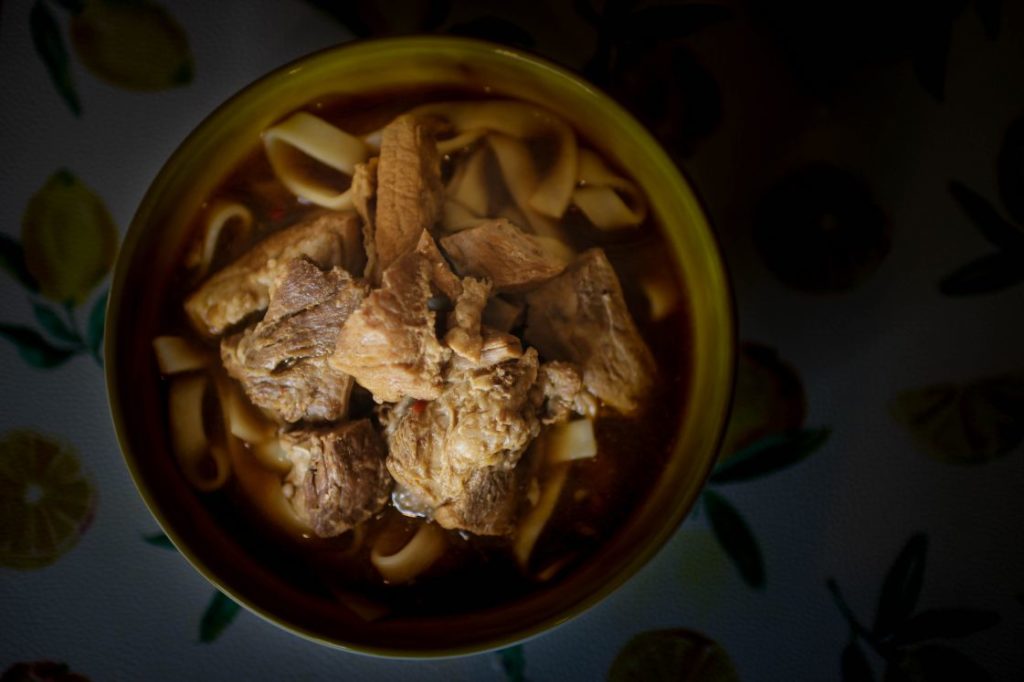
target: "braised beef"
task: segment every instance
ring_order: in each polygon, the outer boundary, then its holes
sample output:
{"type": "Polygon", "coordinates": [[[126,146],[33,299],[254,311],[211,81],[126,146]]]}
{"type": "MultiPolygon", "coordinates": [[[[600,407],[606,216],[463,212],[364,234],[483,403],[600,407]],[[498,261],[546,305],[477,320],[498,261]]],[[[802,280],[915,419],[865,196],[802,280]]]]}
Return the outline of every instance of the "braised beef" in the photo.
{"type": "Polygon", "coordinates": [[[585,414],[585,408],[581,407],[578,398],[582,388],[582,379],[579,368],[574,364],[563,361],[554,361],[541,364],[538,373],[538,379],[532,389],[532,398],[539,411],[539,415],[543,424],[550,424],[566,421],[574,410],[585,414]]]}
{"type": "Polygon", "coordinates": [[[441,238],[441,244],[461,276],[487,277],[498,292],[519,292],[529,290],[559,274],[565,269],[567,262],[545,250],[538,238],[528,234],[506,219],[484,221],[478,226],[441,238]]]}
{"type": "Polygon", "coordinates": [[[362,234],[366,260],[363,276],[374,282],[379,282],[380,274],[375,242],[375,219],[377,172],[378,158],[374,157],[365,163],[360,163],[355,165],[350,188],[355,209],[362,220],[362,234]]]}
{"type": "Polygon", "coordinates": [[[287,262],[303,255],[322,268],[345,265],[362,258],[359,217],[353,212],[327,212],[275,233],[257,244],[231,264],[209,277],[203,285],[186,299],[184,306],[194,326],[200,333],[211,336],[220,335],[230,326],[267,307],[271,285],[287,262]]]}
{"type": "Polygon", "coordinates": [[[461,285],[462,291],[455,302],[454,309],[448,319],[448,330],[444,338],[445,344],[460,356],[474,362],[480,362],[483,340],[481,334],[481,317],[491,289],[489,282],[468,277],[462,280],[461,285]]]}
{"type": "Polygon", "coordinates": [[[584,387],[603,402],[625,414],[634,413],[642,404],[652,385],[655,371],[654,359],[640,335],[626,306],[619,281],[603,250],[595,248],[583,253],[560,275],[527,294],[527,322],[524,339],[548,359],[570,360],[580,365],[584,387]]]}
{"type": "Polygon", "coordinates": [[[435,121],[400,116],[383,128],[377,174],[377,197],[374,224],[376,253],[381,271],[385,270],[401,256],[415,248],[422,232],[431,229],[439,219],[443,203],[443,186],[441,180],[441,157],[433,140],[439,126],[435,121]]]}
{"type": "Polygon", "coordinates": [[[253,404],[272,412],[285,421],[330,421],[346,416],[353,378],[329,366],[327,360],[334,350],[341,325],[362,302],[367,293],[367,286],[338,267],[324,273],[309,259],[300,258],[287,262],[286,267],[270,287],[268,311],[259,323],[243,332],[226,337],[221,342],[222,361],[230,376],[240,381],[253,404]]]}
{"type": "Polygon", "coordinates": [[[433,294],[431,286],[431,265],[423,255],[414,251],[401,257],[384,271],[382,287],[373,291],[343,325],[337,339],[336,350],[329,360],[331,367],[354,377],[358,383],[369,390],[378,402],[395,402],[403,398],[432,399],[440,395],[443,383],[441,371],[451,352],[440,345],[436,337],[436,313],[427,305],[433,294]]]}
{"type": "Polygon", "coordinates": [[[430,506],[438,523],[447,528],[457,528],[484,535],[503,535],[513,531],[515,519],[515,469],[531,441],[539,434],[540,426],[530,391],[537,378],[538,360],[536,350],[528,349],[520,358],[484,367],[454,363],[442,394],[431,402],[404,400],[390,414],[385,432],[389,446],[388,469],[399,485],[430,506]]]}
{"type": "Polygon", "coordinates": [[[282,435],[281,443],[294,465],[286,481],[291,485],[292,504],[300,518],[304,518],[319,537],[336,536],[370,518],[387,504],[393,484],[385,466],[386,449],[384,441],[368,419],[331,426],[295,430],[282,435]]]}

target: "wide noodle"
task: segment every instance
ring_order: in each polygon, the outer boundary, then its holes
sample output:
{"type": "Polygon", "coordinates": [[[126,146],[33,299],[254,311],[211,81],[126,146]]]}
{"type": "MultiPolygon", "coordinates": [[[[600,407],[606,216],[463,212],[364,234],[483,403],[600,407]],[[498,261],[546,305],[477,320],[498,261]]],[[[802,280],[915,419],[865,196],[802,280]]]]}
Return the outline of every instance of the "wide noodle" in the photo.
{"type": "Polygon", "coordinates": [[[356,164],[366,160],[369,150],[364,141],[306,112],[299,112],[263,132],[263,142],[267,156],[276,175],[289,190],[298,196],[323,207],[339,210],[353,207],[350,188],[342,191],[324,185],[308,177],[296,161],[295,153],[299,152],[348,176],[352,176],[356,164]]]}
{"type": "Polygon", "coordinates": [[[414,108],[410,113],[416,116],[437,116],[449,122],[456,131],[455,142],[459,144],[448,151],[453,151],[470,143],[486,131],[498,133],[518,140],[550,136],[555,140],[556,152],[554,160],[543,177],[533,185],[525,203],[530,209],[550,218],[561,218],[569,204],[577,176],[577,142],[572,129],[561,119],[538,107],[521,102],[497,100],[493,101],[451,102],[429,104],[414,108]]]}
{"type": "Polygon", "coordinates": [[[245,239],[252,231],[253,218],[249,209],[241,204],[234,201],[216,200],[207,209],[203,235],[189,254],[185,265],[195,269],[195,277],[199,279],[205,276],[215,257],[217,248],[226,229],[234,232],[237,239],[245,239]]]}
{"type": "Polygon", "coordinates": [[[426,523],[421,525],[414,536],[399,551],[385,555],[377,544],[371,549],[370,560],[386,581],[395,584],[407,583],[427,569],[444,553],[446,546],[445,534],[433,523],[426,523]]]}
{"type": "Polygon", "coordinates": [[[203,403],[210,379],[204,374],[187,374],[173,378],[170,385],[168,397],[172,447],[182,472],[194,487],[206,493],[224,486],[232,470],[224,449],[211,447],[203,421],[203,403]]]}
{"type": "Polygon", "coordinates": [[[160,371],[164,376],[206,368],[211,362],[211,354],[183,337],[172,335],[162,335],[154,338],[152,343],[160,371]]]}
{"type": "Polygon", "coordinates": [[[527,566],[534,547],[548,521],[553,513],[566,481],[570,463],[559,463],[550,466],[549,471],[541,487],[537,503],[523,517],[520,522],[514,539],[513,552],[520,567],[525,570],[527,566]]]}
{"type": "Polygon", "coordinates": [[[607,230],[638,226],[646,217],[647,207],[642,195],[634,183],[612,171],[596,153],[587,149],[580,149],[578,155],[578,166],[577,179],[580,186],[573,191],[572,200],[594,226],[600,229],[607,230]]]}

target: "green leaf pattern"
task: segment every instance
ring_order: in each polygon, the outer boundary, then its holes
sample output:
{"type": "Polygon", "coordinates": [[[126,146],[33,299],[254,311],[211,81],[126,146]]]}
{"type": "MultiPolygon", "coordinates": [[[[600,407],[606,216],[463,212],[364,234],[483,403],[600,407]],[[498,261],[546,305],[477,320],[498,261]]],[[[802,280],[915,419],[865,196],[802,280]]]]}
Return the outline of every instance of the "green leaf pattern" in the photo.
{"type": "Polygon", "coordinates": [[[884,680],[935,682],[943,680],[991,680],[987,671],[970,658],[949,645],[937,644],[933,640],[963,638],[984,631],[997,625],[1000,619],[996,613],[974,609],[958,608],[931,609],[914,613],[923,586],[928,544],[927,536],[919,533],[910,538],[894,561],[884,580],[873,626],[870,630],[864,626],[842,596],[836,581],[829,578],[827,585],[840,612],[850,626],[851,638],[840,656],[844,681],[875,679],[861,647],[860,642],[867,644],[885,663],[884,680]]]}
{"type": "Polygon", "coordinates": [[[760,548],[746,521],[733,505],[713,490],[709,489],[702,494],[703,504],[713,531],[723,548],[733,561],[745,582],[753,588],[763,588],[765,584],[765,568],[760,548]]]}
{"type": "Polygon", "coordinates": [[[44,0],[35,0],[30,13],[30,24],[34,46],[44,63],[52,81],[58,92],[74,115],[81,116],[82,108],[71,73],[69,55],[56,20],[44,0]]]}
{"type": "MultiPolygon", "coordinates": [[[[719,4],[573,1],[582,25],[592,31],[595,49],[584,70],[591,78],[628,103],[677,159],[689,156],[723,116],[717,83],[686,41],[735,19],[734,13],[719,4]],[[671,63],[672,78],[651,82],[645,76],[653,63],[671,63]]],[[[879,268],[891,248],[891,224],[875,202],[873,190],[851,170],[825,162],[802,167],[769,189],[755,219],[754,238],[766,266],[784,283],[800,292],[844,292],[859,287],[879,268]]],[[[191,83],[195,66],[186,34],[169,11],[158,3],[103,0],[34,0],[27,18],[32,44],[56,93],[75,118],[84,113],[75,78],[94,77],[127,90],[159,90],[191,83]]],[[[920,610],[929,540],[924,533],[908,539],[883,579],[873,620],[862,622],[846,602],[835,579],[826,583],[851,634],[839,653],[839,672],[844,682],[875,680],[988,680],[989,673],[953,644],[999,625],[996,612],[957,606],[920,610]]],[[[800,465],[813,454],[828,458],[830,439],[845,437],[828,426],[804,426],[806,409],[800,377],[789,368],[769,367],[768,399],[747,414],[734,413],[734,429],[696,509],[748,588],[765,589],[770,571],[785,568],[766,565],[756,533],[758,514],[742,496],[742,488],[800,465]],[[782,391],[795,378],[798,396],[782,391]]],[[[902,391],[892,400],[891,413],[933,460],[951,464],[983,464],[1018,452],[1024,437],[1024,382],[1019,371],[902,391]]],[[[957,267],[936,279],[938,292],[946,296],[984,296],[1024,283],[1024,114],[1010,123],[996,162],[997,182],[995,190],[952,179],[948,185],[951,223],[969,224],[989,245],[989,251],[966,255],[957,267]]],[[[28,299],[32,320],[0,322],[0,334],[32,368],[53,370],[84,353],[101,365],[107,291],[96,292],[110,265],[105,263],[79,300],[67,301],[47,295],[47,281],[27,265],[24,242],[0,233],[0,267],[28,299]]],[[[676,628],[632,634],[609,668],[610,681],[680,679],[695,682],[734,682],[739,678],[724,648],[702,634],[676,628]]],[[[922,20],[907,57],[920,87],[939,102],[947,96],[948,65],[955,57],[954,22],[965,3],[950,3],[922,20]]],[[[525,26],[497,14],[465,18],[451,11],[451,2],[434,2],[416,19],[416,27],[542,50],[544,41],[525,26]]],[[[394,32],[385,15],[372,6],[310,1],[362,37],[394,32]]],[[[220,638],[239,613],[239,604],[215,590],[198,621],[198,640],[208,644],[220,638]]],[[[509,682],[527,680],[525,647],[516,644],[493,654],[509,682]]],[[[970,4],[987,36],[995,39],[1001,28],[1000,0],[973,0],[970,4]]],[[[4,673],[64,675],[58,679],[85,679],[64,665],[44,662],[14,664],[4,673]]],[[[156,533],[142,537],[151,547],[175,550],[167,535],[156,533]]],[[[50,181],[78,181],[67,171],[58,171],[50,181]]]]}
{"type": "Polygon", "coordinates": [[[212,597],[201,619],[199,631],[199,642],[208,643],[216,640],[233,621],[239,612],[240,606],[221,592],[216,591],[212,597]]]}

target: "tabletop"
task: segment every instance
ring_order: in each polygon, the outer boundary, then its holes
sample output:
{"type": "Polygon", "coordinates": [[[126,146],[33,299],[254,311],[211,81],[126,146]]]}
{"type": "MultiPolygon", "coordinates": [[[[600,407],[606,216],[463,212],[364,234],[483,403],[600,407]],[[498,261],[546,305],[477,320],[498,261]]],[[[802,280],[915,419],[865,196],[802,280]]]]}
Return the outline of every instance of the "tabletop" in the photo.
{"type": "Polygon", "coordinates": [[[397,679],[480,680],[1010,680],[1024,677],[1024,237],[1024,3],[994,0],[810,2],[584,0],[513,4],[430,0],[408,2],[93,0],[9,0],[0,5],[0,189],[0,632],[0,673],[5,680],[397,679]],[[103,312],[116,245],[158,169],[190,130],[232,93],[289,60],[357,38],[411,33],[470,35],[532,50],[581,73],[629,108],[660,141],[703,196],[735,286],[740,343],[736,401],[720,463],[689,518],[648,565],[604,601],[553,631],[504,650],[451,659],[414,661],[374,658],[321,646],[280,630],[218,594],[166,541],[130,479],[111,425],[101,364],[103,312]],[[50,524],[42,549],[20,551],[41,518],[50,524]]]}

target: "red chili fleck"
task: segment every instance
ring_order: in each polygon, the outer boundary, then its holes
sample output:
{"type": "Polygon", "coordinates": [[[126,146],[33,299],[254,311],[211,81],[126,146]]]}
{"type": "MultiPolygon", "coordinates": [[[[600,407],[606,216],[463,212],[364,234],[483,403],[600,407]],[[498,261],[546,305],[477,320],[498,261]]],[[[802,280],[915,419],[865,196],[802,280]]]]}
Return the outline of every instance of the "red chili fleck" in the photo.
{"type": "Polygon", "coordinates": [[[421,414],[425,408],[427,403],[425,400],[417,400],[412,404],[411,409],[412,412],[417,415],[421,414]]]}
{"type": "Polygon", "coordinates": [[[284,208],[280,207],[274,207],[269,212],[269,218],[273,221],[277,221],[284,217],[285,212],[284,208]]]}

